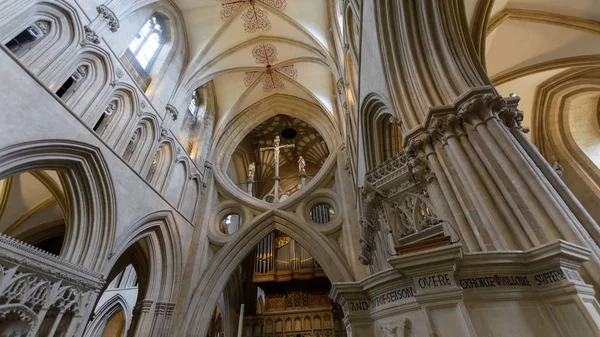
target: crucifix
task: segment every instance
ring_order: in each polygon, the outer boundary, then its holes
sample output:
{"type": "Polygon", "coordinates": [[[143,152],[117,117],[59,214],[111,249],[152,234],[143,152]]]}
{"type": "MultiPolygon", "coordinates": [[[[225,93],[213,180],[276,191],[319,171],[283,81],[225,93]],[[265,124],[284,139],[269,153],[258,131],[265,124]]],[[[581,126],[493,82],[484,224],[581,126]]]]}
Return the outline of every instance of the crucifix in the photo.
{"type": "Polygon", "coordinates": [[[279,136],[276,136],[272,147],[260,148],[261,152],[273,150],[274,151],[275,167],[275,174],[274,181],[275,179],[274,196],[274,201],[276,204],[279,200],[279,183],[280,179],[279,174],[279,159],[280,149],[291,148],[295,148],[294,144],[280,145],[280,140],[279,136]]]}

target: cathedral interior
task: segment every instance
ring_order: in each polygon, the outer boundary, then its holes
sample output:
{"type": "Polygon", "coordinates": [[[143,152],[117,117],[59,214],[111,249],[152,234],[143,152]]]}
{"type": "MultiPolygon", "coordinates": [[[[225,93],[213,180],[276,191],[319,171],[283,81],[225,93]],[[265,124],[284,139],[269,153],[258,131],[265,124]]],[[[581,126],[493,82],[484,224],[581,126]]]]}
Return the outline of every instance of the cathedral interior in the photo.
{"type": "Polygon", "coordinates": [[[600,36],[600,0],[0,0],[0,337],[600,337],[600,36]]]}

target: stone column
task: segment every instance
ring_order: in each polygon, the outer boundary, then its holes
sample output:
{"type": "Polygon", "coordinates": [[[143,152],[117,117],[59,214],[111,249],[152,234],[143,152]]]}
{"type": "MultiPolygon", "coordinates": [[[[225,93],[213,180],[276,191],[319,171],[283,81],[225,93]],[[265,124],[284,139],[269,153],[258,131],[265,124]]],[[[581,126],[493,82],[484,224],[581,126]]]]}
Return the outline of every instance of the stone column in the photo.
{"type": "MultiPolygon", "coordinates": [[[[501,98],[493,87],[473,47],[464,18],[464,3],[459,0],[391,1],[373,0],[376,24],[381,37],[382,61],[390,95],[390,105],[411,132],[405,134],[405,144],[423,142],[424,137],[431,137],[432,144],[426,156],[430,169],[436,176],[455,226],[460,229],[461,241],[469,252],[519,249],[526,250],[561,239],[589,248],[592,252],[591,259],[583,265],[583,275],[593,280],[593,285],[600,288],[600,228],[547,169],[545,161],[520,133],[521,112],[517,110],[514,100],[501,98]]],[[[369,91],[368,86],[360,90],[369,91]]]]}
{"type": "Polygon", "coordinates": [[[133,323],[130,329],[134,328],[133,337],[147,337],[151,335],[153,324],[154,300],[142,300],[139,304],[139,312],[137,321],[137,325],[133,328],[133,323]]]}
{"type": "Polygon", "coordinates": [[[59,310],[59,312],[55,319],[53,324],[47,336],[48,337],[53,337],[55,334],[59,324],[63,317],[66,310],[66,308],[65,307],[61,307],[59,310]]]}
{"type": "Polygon", "coordinates": [[[430,169],[442,183],[440,187],[454,223],[461,233],[461,237],[468,251],[527,250],[561,238],[589,248],[593,254],[591,260],[584,265],[585,275],[590,277],[596,286],[600,286],[600,249],[587,230],[594,230],[592,226],[584,227],[572,213],[556,191],[547,181],[540,169],[515,138],[513,128],[518,128],[521,115],[514,109],[508,108],[506,102],[489,87],[470,91],[450,107],[433,111],[426,127],[408,136],[410,147],[417,149],[429,148],[427,158],[430,169]],[[432,146],[424,145],[425,140],[431,138],[432,146]]]}
{"type": "Polygon", "coordinates": [[[450,336],[477,337],[464,303],[462,290],[456,283],[454,274],[462,257],[462,247],[458,244],[454,245],[399,257],[392,257],[388,261],[396,270],[413,281],[416,301],[423,315],[427,316],[430,323],[430,331],[432,336],[450,336]]]}
{"type": "Polygon", "coordinates": [[[344,313],[344,317],[343,321],[347,332],[347,337],[376,337],[373,321],[369,314],[370,310],[370,302],[369,297],[358,283],[339,283],[333,285],[330,294],[331,298],[342,307],[344,313]]]}

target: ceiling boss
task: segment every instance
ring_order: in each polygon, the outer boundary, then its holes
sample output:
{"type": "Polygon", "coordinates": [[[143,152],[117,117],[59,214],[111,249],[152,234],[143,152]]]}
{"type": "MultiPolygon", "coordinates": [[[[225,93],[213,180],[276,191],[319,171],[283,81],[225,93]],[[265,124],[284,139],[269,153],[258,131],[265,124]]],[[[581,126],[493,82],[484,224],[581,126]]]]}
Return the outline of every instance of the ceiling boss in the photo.
{"type": "Polygon", "coordinates": [[[253,33],[259,30],[266,32],[271,31],[271,25],[267,11],[261,8],[261,5],[270,7],[281,12],[285,11],[287,5],[286,0],[216,0],[221,2],[222,7],[221,14],[221,19],[225,21],[229,20],[233,16],[245,5],[249,5],[247,10],[242,15],[244,22],[244,27],[247,33],[253,33]]]}

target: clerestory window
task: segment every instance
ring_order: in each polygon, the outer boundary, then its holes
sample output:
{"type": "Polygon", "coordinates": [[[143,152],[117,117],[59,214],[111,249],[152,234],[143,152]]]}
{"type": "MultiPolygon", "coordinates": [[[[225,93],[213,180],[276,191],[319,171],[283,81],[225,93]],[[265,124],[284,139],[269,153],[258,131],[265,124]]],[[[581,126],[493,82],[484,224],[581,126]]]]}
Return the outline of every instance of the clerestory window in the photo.
{"type": "Polygon", "coordinates": [[[129,45],[128,49],[138,63],[141,69],[147,72],[151,67],[164,43],[163,28],[163,24],[157,15],[153,15],[140,30],[134,39],[129,45]]]}

